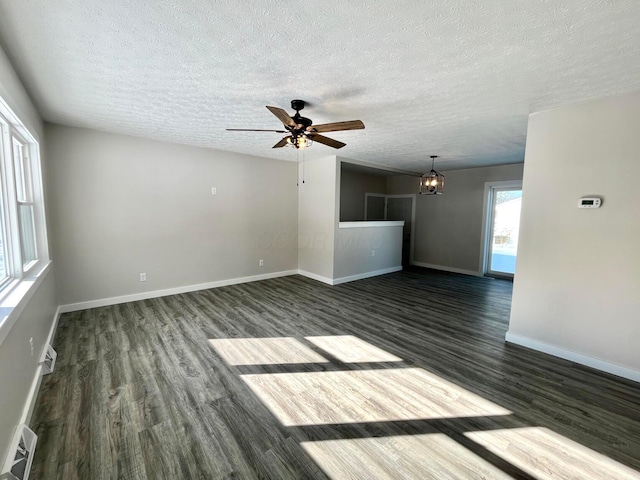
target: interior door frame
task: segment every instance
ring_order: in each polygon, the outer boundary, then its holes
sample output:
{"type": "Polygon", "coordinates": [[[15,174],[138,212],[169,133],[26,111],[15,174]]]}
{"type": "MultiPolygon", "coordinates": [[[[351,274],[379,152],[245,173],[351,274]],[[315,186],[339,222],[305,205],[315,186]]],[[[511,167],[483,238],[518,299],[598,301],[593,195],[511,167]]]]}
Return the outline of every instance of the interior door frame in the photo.
{"type": "Polygon", "coordinates": [[[367,222],[367,201],[369,196],[378,197],[385,197],[384,216],[384,220],[387,221],[387,204],[389,198],[411,198],[412,202],[411,215],[411,231],[409,259],[410,265],[414,265],[415,228],[416,204],[417,194],[401,194],[391,195],[375,193],[365,193],[364,217],[367,222]]]}
{"type": "Polygon", "coordinates": [[[479,272],[481,276],[486,276],[513,279],[513,275],[508,273],[494,272],[489,272],[489,259],[491,240],[493,233],[493,225],[492,223],[494,206],[493,201],[495,191],[502,189],[517,189],[522,190],[522,180],[506,180],[508,181],[485,182],[484,193],[483,214],[482,218],[483,220],[482,227],[479,272]]]}
{"type": "Polygon", "coordinates": [[[385,199],[384,214],[384,218],[386,221],[386,199],[387,195],[385,194],[373,193],[365,193],[364,208],[364,221],[368,221],[367,218],[367,213],[368,197],[384,197],[385,199]]]}

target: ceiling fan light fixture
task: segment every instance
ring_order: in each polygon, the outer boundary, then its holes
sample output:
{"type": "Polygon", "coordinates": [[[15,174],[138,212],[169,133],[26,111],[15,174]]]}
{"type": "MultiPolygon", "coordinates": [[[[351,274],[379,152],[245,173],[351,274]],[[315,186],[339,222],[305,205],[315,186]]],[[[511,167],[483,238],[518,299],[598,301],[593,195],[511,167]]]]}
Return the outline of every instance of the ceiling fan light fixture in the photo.
{"type": "Polygon", "coordinates": [[[322,135],[319,133],[364,129],[366,125],[360,120],[354,120],[314,125],[311,119],[301,116],[299,111],[303,109],[305,105],[304,100],[292,100],[291,105],[296,112],[292,117],[284,110],[278,107],[266,106],[268,110],[282,122],[284,130],[246,129],[236,129],[238,128],[226,129],[229,131],[238,131],[288,133],[288,135],[284,137],[271,148],[281,148],[289,145],[297,149],[304,149],[310,147],[314,141],[336,149],[343,148],[346,144],[337,140],[322,135]]]}
{"type": "Polygon", "coordinates": [[[290,136],[286,137],[286,141],[288,145],[294,148],[299,149],[303,149],[307,148],[312,145],[313,141],[309,138],[303,135],[299,135],[297,136],[290,136]]]}
{"type": "Polygon", "coordinates": [[[434,168],[435,160],[438,156],[433,155],[429,157],[432,159],[432,167],[430,171],[422,176],[420,182],[420,195],[436,195],[444,193],[445,176],[438,172],[434,168]]]}

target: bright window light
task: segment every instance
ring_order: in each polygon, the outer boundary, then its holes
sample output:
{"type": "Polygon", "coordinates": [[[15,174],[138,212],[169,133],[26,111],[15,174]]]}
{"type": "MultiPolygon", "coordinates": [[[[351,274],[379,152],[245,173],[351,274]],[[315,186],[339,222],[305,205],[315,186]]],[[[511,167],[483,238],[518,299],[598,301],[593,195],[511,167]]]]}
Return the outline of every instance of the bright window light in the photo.
{"type": "Polygon", "coordinates": [[[317,363],[329,363],[326,359],[294,338],[288,337],[277,337],[275,338],[244,338],[222,339],[210,339],[209,343],[224,360],[230,365],[263,365],[317,363]]]}
{"type": "Polygon", "coordinates": [[[353,479],[362,478],[381,480],[404,478],[427,479],[446,478],[450,479],[479,478],[498,480],[513,478],[477,455],[473,454],[447,435],[434,433],[421,435],[392,436],[307,442],[300,444],[322,470],[332,479],[347,478],[353,479]]]}
{"type": "Polygon", "coordinates": [[[640,479],[640,473],[628,467],[546,428],[540,427],[526,427],[473,432],[468,432],[464,435],[493,453],[535,478],[573,478],[585,480],[616,479],[640,479]]]}
{"type": "Polygon", "coordinates": [[[487,400],[420,368],[399,368],[392,369],[240,375],[243,380],[280,421],[284,426],[353,423],[460,417],[507,415],[511,412],[487,400]]]}
{"type": "Polygon", "coordinates": [[[402,359],[383,350],[369,343],[354,336],[313,336],[311,337],[305,337],[305,339],[344,363],[400,362],[402,359]]]}
{"type": "MultiPolygon", "coordinates": [[[[336,438],[302,442],[301,446],[329,478],[364,478],[391,479],[405,474],[414,478],[512,478],[511,473],[527,478],[573,478],[598,480],[605,478],[640,478],[639,472],[544,427],[529,426],[511,412],[488,400],[421,368],[382,368],[376,369],[239,375],[252,391],[285,427],[312,428],[319,425],[335,425],[336,438]],[[345,428],[354,428],[347,438],[339,438],[345,428]]],[[[209,340],[230,364],[288,363],[307,362],[317,354],[293,338],[209,340]]],[[[310,336],[305,339],[344,363],[401,361],[402,360],[354,336],[310,336]]]]}

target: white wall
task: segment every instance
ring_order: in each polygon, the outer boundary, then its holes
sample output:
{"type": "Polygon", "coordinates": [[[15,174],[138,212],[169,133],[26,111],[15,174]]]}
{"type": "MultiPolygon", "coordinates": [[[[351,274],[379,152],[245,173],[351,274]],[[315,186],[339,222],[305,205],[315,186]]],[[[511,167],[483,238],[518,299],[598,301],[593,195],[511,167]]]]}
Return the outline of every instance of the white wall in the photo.
{"type": "Polygon", "coordinates": [[[392,227],[377,227],[337,228],[336,233],[334,268],[334,282],[339,284],[343,281],[352,280],[386,272],[402,270],[402,244],[403,226],[392,227]],[[373,250],[376,255],[371,255],[373,250]]]}
{"type": "Polygon", "coordinates": [[[640,380],[640,206],[640,123],[640,93],[533,114],[529,119],[523,187],[523,198],[518,258],[508,339],[602,368],[640,380]],[[577,209],[578,198],[587,195],[597,195],[603,198],[602,208],[595,210],[577,209]]]}
{"type": "Polygon", "coordinates": [[[339,205],[338,193],[339,177],[339,163],[336,157],[318,158],[305,162],[305,183],[301,183],[298,192],[299,211],[298,224],[298,268],[306,274],[322,281],[329,282],[333,279],[334,261],[334,242],[337,225],[339,205]]]}
{"type": "Polygon", "coordinates": [[[30,401],[29,394],[33,384],[37,379],[39,359],[52,327],[56,308],[54,274],[50,271],[13,326],[8,336],[0,346],[0,385],[3,389],[0,393],[0,455],[4,458],[15,427],[21,422],[21,418],[30,401]],[[29,341],[32,337],[34,345],[34,355],[31,357],[29,341]]]}
{"type": "Polygon", "coordinates": [[[46,124],[47,150],[51,168],[50,184],[53,257],[57,265],[59,301],[63,305],[297,269],[297,195],[294,163],[149,140],[76,128],[46,124]],[[140,272],[147,273],[147,282],[139,282],[140,272]],[[217,187],[217,195],[212,196],[211,187],[217,187]],[[264,268],[258,267],[260,258],[264,260],[264,268]]]}
{"type": "Polygon", "coordinates": [[[42,120],[7,57],[4,51],[0,47],[0,96],[7,102],[9,106],[36,138],[41,139],[43,130],[42,120]]]}
{"type": "MultiPolygon", "coordinates": [[[[29,393],[38,372],[38,357],[45,344],[53,322],[56,308],[54,271],[50,271],[31,298],[0,347],[0,459],[4,459],[15,427],[20,421],[29,400],[29,393]],[[34,346],[34,356],[30,354],[29,338],[33,338],[34,346]]],[[[0,48],[0,95],[20,118],[35,137],[42,139],[42,121],[3,51],[0,48]]],[[[41,150],[41,155],[44,163],[43,168],[46,182],[46,152],[41,150]]]]}
{"type": "MultiPolygon", "coordinates": [[[[484,187],[486,182],[522,179],[523,163],[499,166],[447,171],[442,172],[445,176],[445,191],[443,195],[417,195],[415,233],[414,262],[435,268],[471,274],[480,274],[479,267],[482,250],[481,242],[483,219],[484,187]]],[[[407,176],[388,177],[387,186],[387,194],[419,193],[419,178],[407,176]]]]}

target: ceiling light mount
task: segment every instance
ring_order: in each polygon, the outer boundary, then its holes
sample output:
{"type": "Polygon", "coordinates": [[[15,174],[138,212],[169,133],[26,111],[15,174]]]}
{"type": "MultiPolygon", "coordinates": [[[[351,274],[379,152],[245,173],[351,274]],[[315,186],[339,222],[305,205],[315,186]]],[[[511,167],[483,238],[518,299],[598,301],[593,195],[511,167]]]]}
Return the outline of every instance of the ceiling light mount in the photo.
{"type": "Polygon", "coordinates": [[[422,176],[420,182],[420,194],[425,195],[438,195],[444,193],[444,188],[445,176],[438,172],[434,168],[435,160],[439,156],[431,155],[432,163],[432,167],[430,171],[422,176]]]}
{"type": "Polygon", "coordinates": [[[291,101],[291,108],[297,112],[303,109],[304,109],[306,102],[303,100],[297,99],[295,99],[291,101]]]}

